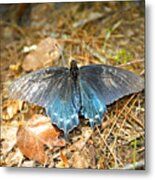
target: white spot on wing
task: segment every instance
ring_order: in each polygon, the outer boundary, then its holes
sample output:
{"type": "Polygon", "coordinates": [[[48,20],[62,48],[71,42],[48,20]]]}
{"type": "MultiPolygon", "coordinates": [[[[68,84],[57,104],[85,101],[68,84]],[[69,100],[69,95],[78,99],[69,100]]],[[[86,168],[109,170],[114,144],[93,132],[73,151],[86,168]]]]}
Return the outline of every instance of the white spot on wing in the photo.
{"type": "Polygon", "coordinates": [[[91,122],[95,121],[93,119],[89,119],[90,123],[91,122]]]}
{"type": "Polygon", "coordinates": [[[54,116],[57,116],[57,113],[53,113],[54,116]]]}
{"type": "Polygon", "coordinates": [[[67,119],[66,122],[68,125],[70,123],[70,119],[67,119]]]}
{"type": "Polygon", "coordinates": [[[74,114],[72,115],[71,116],[72,119],[77,117],[77,114],[74,114]]]}
{"type": "Polygon", "coordinates": [[[35,83],[31,90],[31,93],[35,93],[38,89],[38,85],[36,84],[35,83]]]}
{"type": "Polygon", "coordinates": [[[103,110],[102,106],[101,108],[100,106],[99,112],[102,112],[103,110]]]}
{"type": "Polygon", "coordinates": [[[60,118],[60,121],[63,122],[63,120],[64,119],[60,118]]]}
{"type": "Polygon", "coordinates": [[[101,118],[100,117],[98,113],[96,116],[95,114],[95,119],[101,118]]]}
{"type": "Polygon", "coordinates": [[[112,86],[117,88],[118,86],[117,85],[111,77],[107,78],[105,78],[104,81],[105,86],[109,87],[108,88],[112,87],[112,86]]]}
{"type": "Polygon", "coordinates": [[[108,70],[110,73],[114,71],[112,70],[114,69],[110,68],[108,70]]]}

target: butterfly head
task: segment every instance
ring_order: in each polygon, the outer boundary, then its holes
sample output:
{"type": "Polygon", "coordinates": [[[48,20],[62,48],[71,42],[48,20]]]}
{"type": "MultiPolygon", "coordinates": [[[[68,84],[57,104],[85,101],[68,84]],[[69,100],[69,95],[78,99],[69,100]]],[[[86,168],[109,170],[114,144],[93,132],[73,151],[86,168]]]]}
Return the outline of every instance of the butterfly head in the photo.
{"type": "Polygon", "coordinates": [[[70,74],[73,79],[76,80],[78,76],[78,72],[79,74],[78,69],[77,62],[74,60],[72,60],[70,64],[70,74]]]}
{"type": "Polygon", "coordinates": [[[70,69],[74,69],[77,68],[77,61],[76,60],[72,60],[70,63],[70,69]]]}

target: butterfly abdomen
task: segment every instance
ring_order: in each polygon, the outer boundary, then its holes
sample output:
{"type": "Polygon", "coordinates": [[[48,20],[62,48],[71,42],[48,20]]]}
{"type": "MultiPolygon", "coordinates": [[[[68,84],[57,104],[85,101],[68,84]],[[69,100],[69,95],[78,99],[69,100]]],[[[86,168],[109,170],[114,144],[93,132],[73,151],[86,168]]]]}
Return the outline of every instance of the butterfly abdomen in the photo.
{"type": "Polygon", "coordinates": [[[77,62],[74,60],[72,60],[70,64],[70,75],[72,83],[71,82],[72,88],[72,101],[77,113],[79,113],[81,106],[81,96],[79,82],[79,69],[77,65],[77,62]]]}
{"type": "Polygon", "coordinates": [[[72,95],[72,101],[77,113],[79,113],[79,112],[81,108],[81,103],[82,105],[81,100],[81,95],[80,90],[79,81],[75,81],[74,83],[73,81],[72,90],[73,94],[72,95]]]}

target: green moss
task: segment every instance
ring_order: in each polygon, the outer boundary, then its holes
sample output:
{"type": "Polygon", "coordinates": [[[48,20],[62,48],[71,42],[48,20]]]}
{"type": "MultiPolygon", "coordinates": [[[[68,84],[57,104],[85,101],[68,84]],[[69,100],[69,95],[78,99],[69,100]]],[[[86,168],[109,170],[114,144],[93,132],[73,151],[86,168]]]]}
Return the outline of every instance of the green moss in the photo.
{"type": "Polygon", "coordinates": [[[133,58],[133,57],[132,53],[131,53],[126,50],[122,48],[122,49],[119,50],[115,57],[116,62],[119,64],[124,64],[132,60],[133,58]]]}

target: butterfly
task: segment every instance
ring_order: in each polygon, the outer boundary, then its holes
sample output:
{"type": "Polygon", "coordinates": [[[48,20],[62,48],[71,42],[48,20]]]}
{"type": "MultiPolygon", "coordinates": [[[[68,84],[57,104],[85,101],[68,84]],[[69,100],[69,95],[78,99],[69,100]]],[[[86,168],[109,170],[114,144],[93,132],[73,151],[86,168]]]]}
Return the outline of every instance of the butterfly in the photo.
{"type": "Polygon", "coordinates": [[[99,65],[94,64],[85,66],[79,68],[76,61],[72,60],[70,64],[70,68],[62,67],[50,67],[39,70],[28,74],[14,81],[9,88],[11,98],[30,102],[41,106],[45,108],[47,114],[51,119],[53,124],[54,124],[59,128],[64,131],[64,134],[68,134],[71,130],[79,125],[79,116],[83,116],[89,120],[90,125],[93,129],[94,123],[101,124],[102,119],[106,110],[106,106],[111,104],[115,101],[123,97],[143,90],[144,88],[144,80],[139,76],[129,71],[111,66],[99,64],[99,65]]]}

